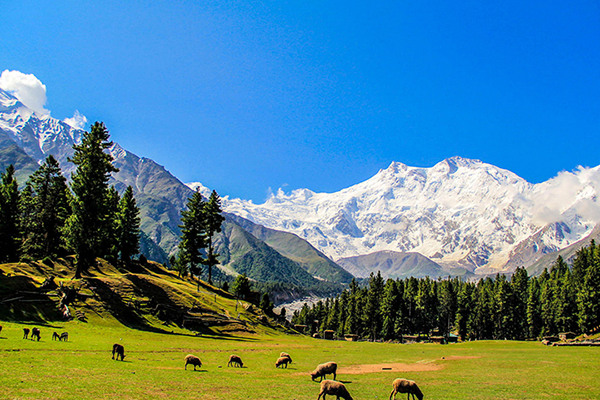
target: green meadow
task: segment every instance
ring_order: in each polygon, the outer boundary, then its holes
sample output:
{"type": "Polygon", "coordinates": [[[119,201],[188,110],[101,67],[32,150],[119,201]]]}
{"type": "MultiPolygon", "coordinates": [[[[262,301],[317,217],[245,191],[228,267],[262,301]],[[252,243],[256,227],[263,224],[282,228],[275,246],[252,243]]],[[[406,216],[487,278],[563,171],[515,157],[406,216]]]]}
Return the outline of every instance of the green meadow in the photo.
{"type": "Polygon", "coordinates": [[[170,334],[130,329],[117,323],[85,323],[73,321],[66,323],[35,325],[41,329],[42,341],[23,340],[22,328],[35,326],[2,322],[3,329],[0,333],[0,398],[5,399],[317,399],[319,384],[310,380],[308,373],[319,363],[335,360],[338,364],[338,380],[344,382],[354,399],[388,399],[391,391],[391,383],[397,376],[415,380],[429,399],[600,399],[600,349],[591,347],[546,347],[537,342],[486,341],[441,345],[328,341],[262,328],[255,333],[234,336],[222,335],[193,336],[180,329],[170,334]],[[294,361],[287,369],[275,368],[275,361],[282,350],[290,353],[294,361]],[[197,372],[190,366],[185,371],[183,359],[188,354],[196,354],[204,364],[197,372]],[[113,342],[124,344],[126,357],[123,362],[110,359],[113,342]],[[244,361],[244,368],[226,367],[230,353],[239,355],[244,361]],[[60,342],[50,339],[53,332],[69,331],[69,342],[60,342]]]}

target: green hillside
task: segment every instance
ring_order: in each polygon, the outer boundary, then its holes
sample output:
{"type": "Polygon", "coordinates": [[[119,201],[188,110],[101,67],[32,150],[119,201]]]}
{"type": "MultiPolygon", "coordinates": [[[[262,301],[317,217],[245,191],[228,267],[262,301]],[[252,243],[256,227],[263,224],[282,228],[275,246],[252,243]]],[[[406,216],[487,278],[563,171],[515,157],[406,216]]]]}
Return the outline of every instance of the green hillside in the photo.
{"type": "Polygon", "coordinates": [[[237,300],[229,293],[201,281],[198,289],[197,281],[188,278],[182,279],[158,263],[148,262],[144,264],[136,263],[129,267],[116,267],[101,260],[80,279],[72,279],[75,270],[73,257],[54,261],[4,264],[0,266],[0,320],[42,323],[52,323],[65,320],[60,304],[61,296],[61,285],[77,292],[76,297],[67,306],[72,317],[81,322],[99,323],[105,325],[122,325],[132,328],[160,332],[198,333],[220,335],[241,332],[253,333],[262,324],[261,330],[268,328],[286,329],[254,306],[237,300]],[[41,289],[42,283],[52,277],[53,283],[45,290],[41,289]]]}
{"type": "Polygon", "coordinates": [[[311,275],[332,282],[349,283],[354,276],[335,263],[305,240],[300,238],[294,234],[270,229],[252,222],[244,218],[231,214],[226,214],[227,221],[233,221],[255,237],[263,241],[282,255],[296,262],[311,275]]]}
{"type": "Polygon", "coordinates": [[[278,303],[304,295],[315,294],[321,296],[325,296],[339,293],[344,286],[340,283],[323,281],[312,276],[296,262],[284,256],[245,230],[228,216],[228,220],[223,225],[223,232],[216,237],[215,243],[217,251],[220,255],[221,268],[231,274],[244,274],[257,283],[263,288],[270,293],[272,300],[278,303]]]}

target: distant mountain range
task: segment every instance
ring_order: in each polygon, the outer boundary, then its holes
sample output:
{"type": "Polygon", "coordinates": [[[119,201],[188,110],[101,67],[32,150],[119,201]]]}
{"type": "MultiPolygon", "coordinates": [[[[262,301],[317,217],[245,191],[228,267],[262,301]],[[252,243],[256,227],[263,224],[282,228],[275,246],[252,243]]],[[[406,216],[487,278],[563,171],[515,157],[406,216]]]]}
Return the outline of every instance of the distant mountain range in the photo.
{"type": "Polygon", "coordinates": [[[564,173],[546,182],[533,185],[511,172],[477,160],[453,157],[428,168],[411,167],[395,162],[366,181],[335,193],[316,193],[306,189],[299,189],[287,194],[280,190],[263,204],[237,199],[228,199],[223,203],[226,210],[269,228],[295,233],[351,272],[361,277],[368,271],[382,266],[392,274],[408,271],[412,274],[437,273],[436,264],[444,272],[454,274],[461,269],[476,274],[509,273],[519,266],[528,267],[539,261],[542,257],[576,243],[589,235],[600,220],[600,205],[597,200],[600,184],[600,166],[571,173],[564,173]],[[407,258],[408,253],[419,253],[435,263],[424,262],[420,257],[407,258]],[[411,270],[415,264],[424,268],[419,271],[411,270]],[[412,260],[412,264],[400,267],[406,260],[412,260]],[[381,264],[382,257],[388,260],[381,264]]]}
{"type": "MultiPolygon", "coordinates": [[[[287,194],[280,190],[262,205],[239,199],[222,198],[227,218],[217,239],[222,271],[227,274],[245,273],[258,282],[277,282],[318,291],[338,290],[355,276],[363,279],[379,269],[385,278],[456,276],[468,277],[499,272],[509,273],[519,266],[528,267],[531,273],[538,273],[553,263],[558,250],[566,252],[597,234],[600,215],[598,196],[600,185],[600,166],[562,174],[546,182],[533,185],[511,172],[477,160],[453,157],[428,168],[412,167],[395,162],[366,181],[335,193],[316,193],[304,188],[287,194]]],[[[176,252],[179,239],[180,214],[193,190],[200,189],[206,196],[211,191],[200,184],[185,185],[153,160],[137,156],[115,143],[110,150],[119,169],[110,182],[121,192],[130,184],[141,209],[143,252],[151,259],[166,263],[169,255],[176,252]]],[[[49,153],[60,161],[65,176],[70,177],[75,167],[66,160],[73,154],[72,145],[80,141],[83,131],[47,115],[39,116],[7,92],[0,90],[0,168],[5,169],[8,164],[16,165],[18,182],[23,183],[49,153]]]]}

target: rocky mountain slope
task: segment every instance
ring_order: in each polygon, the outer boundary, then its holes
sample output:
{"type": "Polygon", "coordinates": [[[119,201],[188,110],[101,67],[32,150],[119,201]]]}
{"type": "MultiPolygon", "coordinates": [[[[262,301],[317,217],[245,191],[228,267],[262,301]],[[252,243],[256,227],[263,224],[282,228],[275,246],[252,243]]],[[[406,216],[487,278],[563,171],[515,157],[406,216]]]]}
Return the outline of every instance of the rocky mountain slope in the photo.
{"type": "Polygon", "coordinates": [[[600,219],[600,209],[597,196],[600,186],[600,167],[584,169],[574,173],[563,173],[549,181],[533,185],[511,172],[477,160],[455,157],[443,161],[430,168],[411,167],[395,162],[366,181],[335,193],[316,193],[306,189],[299,189],[287,194],[281,190],[261,205],[238,199],[229,199],[223,204],[226,210],[269,228],[291,232],[306,240],[334,260],[382,251],[418,252],[445,268],[459,268],[478,273],[510,272],[518,266],[529,266],[545,254],[564,248],[588,235],[600,219]]]}

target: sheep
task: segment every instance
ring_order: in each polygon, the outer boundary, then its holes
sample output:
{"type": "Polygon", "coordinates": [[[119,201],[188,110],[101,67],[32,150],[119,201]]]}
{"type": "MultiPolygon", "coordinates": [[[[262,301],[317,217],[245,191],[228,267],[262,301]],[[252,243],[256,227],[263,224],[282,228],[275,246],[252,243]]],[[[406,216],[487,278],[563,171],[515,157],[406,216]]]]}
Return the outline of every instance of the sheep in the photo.
{"type": "Polygon", "coordinates": [[[23,330],[24,334],[23,339],[28,339],[28,334],[29,336],[30,330],[27,328],[23,328],[23,330]]]}
{"type": "Polygon", "coordinates": [[[0,324],[0,333],[2,330],[2,326],[0,324]]]}
{"type": "Polygon", "coordinates": [[[407,393],[407,400],[411,394],[413,400],[415,396],[420,400],[422,400],[424,396],[420,389],[414,381],[401,378],[398,378],[393,381],[392,386],[393,384],[393,389],[390,395],[389,400],[395,399],[396,393],[407,393]]]}
{"type": "Polygon", "coordinates": [[[319,400],[322,395],[324,400],[326,399],[326,395],[332,395],[336,396],[336,399],[339,400],[340,397],[346,400],[354,400],[349,393],[346,388],[342,383],[331,380],[322,380],[320,387],[320,391],[319,395],[317,400],[319,400]]]}
{"type": "Polygon", "coordinates": [[[233,366],[233,367],[237,366],[241,368],[243,367],[243,363],[240,357],[236,355],[231,355],[228,362],[227,366],[233,366]]]}
{"type": "Polygon", "coordinates": [[[37,341],[40,341],[41,338],[40,333],[41,333],[39,329],[35,327],[34,327],[31,332],[31,340],[34,340],[34,338],[37,338],[37,341]]]}
{"type": "Polygon", "coordinates": [[[122,345],[118,344],[114,344],[113,346],[112,353],[112,359],[115,359],[115,353],[117,361],[119,359],[119,355],[121,357],[121,361],[123,361],[125,356],[124,352],[124,348],[122,345]]]}
{"type": "Polygon", "coordinates": [[[289,363],[291,362],[289,358],[287,357],[279,357],[276,362],[275,365],[277,369],[280,366],[285,366],[286,369],[288,364],[289,363]]]}
{"type": "Polygon", "coordinates": [[[57,332],[53,332],[52,338],[53,342],[55,340],[59,340],[60,342],[60,336],[57,332]]]}
{"type": "Polygon", "coordinates": [[[321,381],[323,381],[323,378],[328,374],[333,374],[333,380],[337,379],[336,378],[337,364],[334,362],[329,362],[327,363],[321,364],[316,367],[314,371],[310,373],[312,379],[314,382],[316,378],[321,377],[321,381]]]}
{"type": "Polygon", "coordinates": [[[60,341],[68,341],[68,332],[65,332],[61,333],[61,334],[59,338],[60,341]]]}
{"type": "Polygon", "coordinates": [[[187,365],[190,364],[194,366],[194,370],[196,370],[196,367],[202,367],[202,363],[200,359],[197,357],[193,355],[190,354],[185,357],[185,364],[184,369],[187,370],[187,365]]]}
{"type": "Polygon", "coordinates": [[[289,354],[285,352],[281,352],[280,355],[280,357],[287,357],[289,360],[290,365],[292,363],[292,359],[290,355],[289,354]]]}

